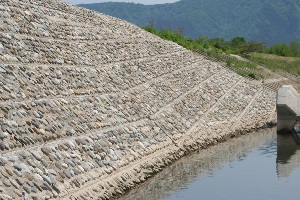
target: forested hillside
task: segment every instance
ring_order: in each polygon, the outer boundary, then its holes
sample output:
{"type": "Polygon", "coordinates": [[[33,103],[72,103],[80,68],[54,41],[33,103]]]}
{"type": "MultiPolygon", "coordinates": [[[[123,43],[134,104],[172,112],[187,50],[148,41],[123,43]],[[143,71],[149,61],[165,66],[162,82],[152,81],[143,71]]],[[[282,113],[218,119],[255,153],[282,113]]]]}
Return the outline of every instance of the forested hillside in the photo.
{"type": "Polygon", "coordinates": [[[123,19],[142,27],[148,25],[151,20],[156,28],[169,28],[173,30],[183,31],[185,35],[195,38],[201,35],[205,35],[211,38],[216,37],[222,37],[228,39],[238,36],[242,36],[249,40],[255,40],[261,42],[267,42],[268,44],[281,43],[287,43],[300,40],[300,0],[208,0],[183,0],[170,4],[148,5],[129,3],[115,3],[81,4],[80,6],[123,19]]]}

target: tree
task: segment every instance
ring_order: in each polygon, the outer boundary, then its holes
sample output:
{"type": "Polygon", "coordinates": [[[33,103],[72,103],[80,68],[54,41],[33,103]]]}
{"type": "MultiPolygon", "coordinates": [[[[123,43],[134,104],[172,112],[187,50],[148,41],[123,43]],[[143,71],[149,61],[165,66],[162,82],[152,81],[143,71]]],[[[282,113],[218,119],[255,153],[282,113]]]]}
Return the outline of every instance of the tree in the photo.
{"type": "Polygon", "coordinates": [[[268,53],[275,54],[281,56],[294,57],[293,52],[290,46],[286,44],[277,44],[273,45],[269,48],[268,53]]]}
{"type": "Polygon", "coordinates": [[[214,38],[207,41],[209,42],[209,43],[216,48],[220,49],[225,50],[226,46],[228,43],[224,38],[214,38]]]}
{"type": "Polygon", "coordinates": [[[266,49],[265,43],[262,43],[254,41],[249,41],[251,42],[247,42],[244,47],[241,53],[244,54],[248,54],[252,52],[261,52],[266,49]]]}
{"type": "Polygon", "coordinates": [[[246,41],[244,37],[236,37],[232,39],[230,43],[232,47],[239,48],[245,45],[246,41]]]}
{"type": "Polygon", "coordinates": [[[290,46],[292,51],[293,51],[294,56],[296,57],[300,57],[300,42],[292,41],[294,42],[291,42],[290,46]]]}

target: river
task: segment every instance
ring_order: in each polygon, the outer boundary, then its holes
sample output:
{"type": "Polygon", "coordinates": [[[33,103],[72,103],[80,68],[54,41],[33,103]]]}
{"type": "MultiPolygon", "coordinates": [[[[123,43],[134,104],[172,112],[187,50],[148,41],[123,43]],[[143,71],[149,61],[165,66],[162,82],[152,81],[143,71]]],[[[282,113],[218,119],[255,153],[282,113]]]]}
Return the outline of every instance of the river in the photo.
{"type": "Polygon", "coordinates": [[[207,149],[203,149],[179,160],[156,175],[120,199],[175,200],[206,199],[215,200],[219,199],[226,200],[265,200],[269,199],[276,200],[280,200],[284,199],[293,200],[299,199],[300,191],[300,147],[296,143],[292,135],[277,136],[275,128],[274,128],[251,133],[216,145],[207,149]]]}

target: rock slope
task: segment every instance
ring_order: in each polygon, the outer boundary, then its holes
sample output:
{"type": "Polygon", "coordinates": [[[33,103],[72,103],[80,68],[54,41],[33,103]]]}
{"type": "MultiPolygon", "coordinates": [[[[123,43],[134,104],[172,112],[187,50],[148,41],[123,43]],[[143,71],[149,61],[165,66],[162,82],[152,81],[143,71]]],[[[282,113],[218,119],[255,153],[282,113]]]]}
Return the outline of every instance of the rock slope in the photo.
{"type": "Polygon", "coordinates": [[[195,54],[173,43],[162,40],[125,21],[70,5],[59,0],[0,0],[0,170],[0,199],[106,199],[120,195],[191,150],[223,140],[240,132],[263,127],[275,117],[275,92],[265,88],[258,82],[246,79],[212,61],[206,60],[203,56],[195,54]]]}

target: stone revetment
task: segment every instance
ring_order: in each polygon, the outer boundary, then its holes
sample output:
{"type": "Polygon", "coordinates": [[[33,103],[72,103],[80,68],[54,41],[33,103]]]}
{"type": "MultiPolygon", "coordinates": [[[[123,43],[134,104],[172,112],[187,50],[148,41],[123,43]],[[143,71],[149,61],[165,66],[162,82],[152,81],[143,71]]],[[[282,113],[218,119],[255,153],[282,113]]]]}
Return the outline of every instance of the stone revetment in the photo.
{"type": "Polygon", "coordinates": [[[122,194],[189,152],[210,145],[251,130],[266,127],[268,123],[276,121],[276,92],[264,87],[261,82],[245,78],[226,68],[197,54],[191,52],[174,43],[163,40],[125,21],[64,3],[59,0],[0,0],[0,187],[0,199],[108,199],[122,194]]]}

